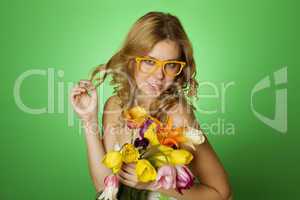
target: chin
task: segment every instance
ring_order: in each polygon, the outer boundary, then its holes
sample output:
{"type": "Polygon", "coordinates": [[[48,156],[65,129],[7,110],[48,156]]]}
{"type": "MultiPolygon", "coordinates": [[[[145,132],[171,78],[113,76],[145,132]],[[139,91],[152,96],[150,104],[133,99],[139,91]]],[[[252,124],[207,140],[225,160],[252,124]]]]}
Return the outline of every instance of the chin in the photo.
{"type": "Polygon", "coordinates": [[[148,90],[144,90],[143,93],[150,96],[151,97],[156,97],[161,96],[159,95],[163,92],[162,91],[148,90]]]}
{"type": "Polygon", "coordinates": [[[156,97],[160,96],[161,92],[159,91],[160,92],[150,91],[152,92],[148,92],[147,94],[153,96],[151,97],[156,97]]]}

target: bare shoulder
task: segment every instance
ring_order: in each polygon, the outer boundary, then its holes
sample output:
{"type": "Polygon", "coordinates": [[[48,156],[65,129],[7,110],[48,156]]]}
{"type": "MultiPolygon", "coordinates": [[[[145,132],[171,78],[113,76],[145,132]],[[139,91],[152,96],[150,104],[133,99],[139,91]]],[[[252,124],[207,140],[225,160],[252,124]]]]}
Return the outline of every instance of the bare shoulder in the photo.
{"type": "Polygon", "coordinates": [[[121,104],[120,104],[121,102],[120,98],[116,95],[112,95],[114,96],[110,96],[106,101],[104,105],[104,111],[107,110],[119,110],[120,112],[121,108],[121,104]]]}
{"type": "Polygon", "coordinates": [[[122,109],[120,104],[120,100],[118,96],[117,95],[113,95],[107,99],[104,105],[103,113],[102,118],[103,135],[106,152],[108,150],[115,148],[113,147],[117,140],[118,136],[117,133],[120,131],[118,131],[122,126],[120,119],[122,109]]]}
{"type": "Polygon", "coordinates": [[[103,120],[103,125],[106,126],[115,122],[120,116],[122,109],[120,104],[120,100],[118,96],[116,95],[109,97],[106,101],[104,105],[103,113],[103,117],[102,122],[103,120]]]}

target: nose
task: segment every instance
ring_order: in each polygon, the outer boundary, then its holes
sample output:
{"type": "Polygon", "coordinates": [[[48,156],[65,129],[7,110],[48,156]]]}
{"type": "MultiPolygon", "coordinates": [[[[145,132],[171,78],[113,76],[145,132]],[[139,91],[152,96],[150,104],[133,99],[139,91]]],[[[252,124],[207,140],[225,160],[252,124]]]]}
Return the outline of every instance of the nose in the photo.
{"type": "Polygon", "coordinates": [[[159,66],[157,70],[154,72],[154,76],[158,79],[163,79],[164,77],[163,67],[161,66],[159,66]]]}

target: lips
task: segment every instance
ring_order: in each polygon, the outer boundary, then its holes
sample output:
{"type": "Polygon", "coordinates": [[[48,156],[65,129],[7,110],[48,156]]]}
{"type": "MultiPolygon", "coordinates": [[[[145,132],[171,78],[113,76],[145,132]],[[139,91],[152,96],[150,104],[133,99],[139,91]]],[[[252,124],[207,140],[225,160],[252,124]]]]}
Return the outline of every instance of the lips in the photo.
{"type": "Polygon", "coordinates": [[[154,89],[159,90],[163,87],[162,86],[161,84],[151,83],[153,82],[148,82],[148,84],[154,88],[154,89]]]}

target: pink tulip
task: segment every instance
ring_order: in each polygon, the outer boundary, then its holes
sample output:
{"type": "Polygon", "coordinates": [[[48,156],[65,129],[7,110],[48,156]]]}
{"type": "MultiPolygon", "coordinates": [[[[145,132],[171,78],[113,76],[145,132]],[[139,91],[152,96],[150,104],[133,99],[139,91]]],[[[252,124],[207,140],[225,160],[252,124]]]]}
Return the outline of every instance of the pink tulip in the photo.
{"type": "Polygon", "coordinates": [[[119,180],[117,175],[109,175],[111,176],[106,176],[104,180],[104,183],[105,187],[119,187],[119,180]]]}
{"type": "Polygon", "coordinates": [[[176,178],[176,190],[180,193],[182,194],[182,190],[184,189],[188,189],[193,186],[195,176],[194,178],[194,176],[187,166],[181,165],[183,166],[180,165],[176,166],[177,175],[176,178]]]}
{"type": "Polygon", "coordinates": [[[166,189],[175,188],[176,186],[176,169],[172,166],[168,165],[164,165],[158,169],[156,181],[156,185],[158,188],[162,188],[166,189]]]}
{"type": "Polygon", "coordinates": [[[119,180],[117,176],[118,175],[109,175],[111,176],[106,176],[104,180],[104,189],[102,193],[98,198],[98,200],[117,200],[117,195],[119,187],[119,180]]]}

